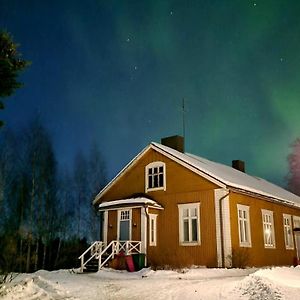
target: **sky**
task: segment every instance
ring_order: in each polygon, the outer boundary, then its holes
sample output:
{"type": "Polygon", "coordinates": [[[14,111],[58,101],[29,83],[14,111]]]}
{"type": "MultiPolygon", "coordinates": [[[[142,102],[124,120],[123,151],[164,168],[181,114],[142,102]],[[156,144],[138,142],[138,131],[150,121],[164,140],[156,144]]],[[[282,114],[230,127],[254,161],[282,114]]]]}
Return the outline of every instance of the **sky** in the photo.
{"type": "Polygon", "coordinates": [[[6,108],[0,115],[8,127],[16,129],[23,127],[38,113],[52,134],[57,159],[60,165],[70,165],[78,151],[87,151],[92,143],[98,142],[106,162],[109,179],[113,176],[151,141],[159,142],[162,137],[183,133],[182,110],[182,99],[185,98],[185,145],[186,151],[212,160],[230,165],[233,159],[245,160],[247,172],[284,186],[288,169],[287,157],[291,151],[291,145],[300,134],[300,1],[286,0],[207,0],[183,1],[155,0],[109,1],[89,0],[81,1],[0,0],[0,27],[11,33],[24,57],[33,63],[24,71],[20,78],[24,85],[15,95],[5,100],[6,108]]]}

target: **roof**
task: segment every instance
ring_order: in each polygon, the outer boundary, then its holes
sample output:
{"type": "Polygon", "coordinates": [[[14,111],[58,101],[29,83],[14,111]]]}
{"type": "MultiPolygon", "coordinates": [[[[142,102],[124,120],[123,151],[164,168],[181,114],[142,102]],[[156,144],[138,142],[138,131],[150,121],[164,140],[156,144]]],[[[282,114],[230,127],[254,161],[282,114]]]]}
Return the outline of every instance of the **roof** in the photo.
{"type": "Polygon", "coordinates": [[[105,208],[120,206],[131,205],[141,205],[150,206],[154,208],[162,209],[162,206],[155,201],[151,199],[143,197],[139,197],[135,198],[130,198],[126,199],[116,200],[100,203],[99,206],[100,209],[105,208]]]}
{"type": "Polygon", "coordinates": [[[151,143],[156,147],[173,156],[181,160],[209,176],[225,185],[229,188],[231,187],[240,190],[248,191],[253,193],[272,198],[294,205],[300,206],[300,197],[284,189],[261,178],[253,176],[235,169],[230,166],[215,162],[209,160],[192,154],[182,153],[163,145],[156,143],[151,143]]]}
{"type": "Polygon", "coordinates": [[[300,197],[284,189],[261,178],[250,175],[237,170],[229,166],[219,163],[211,161],[202,157],[187,153],[183,153],[161,144],[153,142],[145,148],[119,172],[114,179],[107,184],[99,193],[96,197],[93,203],[95,204],[107,190],[111,188],[115,181],[119,179],[123,173],[128,171],[145,153],[151,149],[155,150],[186,167],[220,187],[232,189],[262,196],[290,205],[300,207],[300,197]]]}

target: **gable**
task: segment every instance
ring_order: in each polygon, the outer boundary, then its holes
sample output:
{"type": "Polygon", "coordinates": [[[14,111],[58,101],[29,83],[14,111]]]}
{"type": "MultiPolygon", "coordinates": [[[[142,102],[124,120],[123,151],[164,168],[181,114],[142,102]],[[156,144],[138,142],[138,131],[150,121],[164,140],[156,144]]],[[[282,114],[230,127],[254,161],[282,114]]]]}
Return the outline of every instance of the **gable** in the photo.
{"type": "Polygon", "coordinates": [[[127,170],[124,170],[120,176],[114,180],[110,187],[102,192],[97,199],[97,203],[101,201],[117,200],[137,194],[145,193],[145,169],[148,164],[158,161],[165,163],[166,167],[166,191],[156,191],[148,192],[147,195],[155,197],[161,194],[178,193],[189,191],[196,191],[207,190],[217,188],[217,185],[206,179],[200,176],[194,172],[168,157],[152,148],[150,146],[141,156],[137,158],[135,162],[128,166],[127,170]]]}

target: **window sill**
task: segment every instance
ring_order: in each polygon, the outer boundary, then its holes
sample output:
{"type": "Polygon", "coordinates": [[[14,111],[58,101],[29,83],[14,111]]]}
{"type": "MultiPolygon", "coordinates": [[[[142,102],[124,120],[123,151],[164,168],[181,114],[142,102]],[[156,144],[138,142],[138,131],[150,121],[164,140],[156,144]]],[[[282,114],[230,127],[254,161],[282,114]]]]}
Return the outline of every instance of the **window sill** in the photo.
{"type": "Polygon", "coordinates": [[[264,248],[267,249],[276,249],[276,246],[274,246],[264,245],[264,248]]]}
{"type": "Polygon", "coordinates": [[[180,242],[180,246],[198,246],[202,244],[199,242],[180,242]]]}
{"type": "Polygon", "coordinates": [[[165,191],[166,190],[165,187],[158,187],[156,188],[146,188],[146,192],[150,192],[155,191],[164,190],[165,191]]]}
{"type": "Polygon", "coordinates": [[[286,246],[286,250],[294,250],[294,247],[290,247],[286,246]]]}
{"type": "Polygon", "coordinates": [[[248,248],[252,248],[252,245],[250,244],[239,244],[240,247],[248,248]]]}

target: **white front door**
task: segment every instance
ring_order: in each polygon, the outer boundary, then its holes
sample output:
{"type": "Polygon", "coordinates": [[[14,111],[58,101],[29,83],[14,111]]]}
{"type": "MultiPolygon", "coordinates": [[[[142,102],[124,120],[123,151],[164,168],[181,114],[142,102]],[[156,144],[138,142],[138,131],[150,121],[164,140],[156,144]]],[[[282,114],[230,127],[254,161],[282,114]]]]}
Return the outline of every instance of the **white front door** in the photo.
{"type": "Polygon", "coordinates": [[[118,240],[122,241],[131,240],[131,228],[132,210],[130,209],[126,209],[122,210],[118,210],[118,240]]]}

